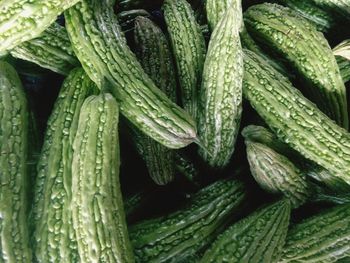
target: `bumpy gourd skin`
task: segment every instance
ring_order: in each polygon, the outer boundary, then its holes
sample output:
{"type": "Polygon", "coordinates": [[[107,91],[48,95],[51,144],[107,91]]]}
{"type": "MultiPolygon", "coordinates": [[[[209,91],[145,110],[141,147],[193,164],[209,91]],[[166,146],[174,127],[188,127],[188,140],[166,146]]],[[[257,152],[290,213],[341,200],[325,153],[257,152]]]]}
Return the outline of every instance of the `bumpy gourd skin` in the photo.
{"type": "Polygon", "coordinates": [[[250,166],[251,173],[262,188],[272,193],[283,193],[292,203],[295,208],[303,204],[310,197],[311,191],[306,180],[305,174],[294,165],[289,159],[263,144],[252,142],[246,139],[246,146],[247,156],[250,166]]]}
{"type": "Polygon", "coordinates": [[[221,180],[201,190],[189,200],[187,205],[180,210],[169,215],[140,222],[134,225],[129,228],[130,237],[134,250],[136,258],[136,262],[147,262],[151,263],[160,262],[187,262],[188,257],[192,257],[197,252],[212,242],[216,235],[218,230],[224,226],[226,222],[242,203],[246,196],[245,186],[240,182],[235,180],[221,180]]]}
{"type": "Polygon", "coordinates": [[[28,125],[28,111],[26,98],[19,77],[14,68],[5,62],[0,62],[0,183],[0,212],[1,216],[0,223],[0,245],[1,249],[0,258],[0,262],[9,263],[32,263],[32,252],[30,248],[27,214],[28,191],[27,187],[29,179],[27,169],[28,125]]]}
{"type": "Polygon", "coordinates": [[[350,184],[350,134],[344,129],[337,125],[317,108],[314,104],[305,98],[288,80],[255,54],[245,49],[244,64],[245,71],[243,85],[243,92],[245,97],[253,107],[275,133],[279,139],[287,144],[306,158],[313,161],[331,172],[331,176],[335,176],[350,184]]]}
{"type": "Polygon", "coordinates": [[[289,263],[306,262],[329,263],[336,262],[340,259],[347,258],[350,254],[350,204],[340,205],[325,211],[313,217],[307,219],[291,227],[291,228],[287,235],[285,247],[284,246],[280,263],[289,263]]]}
{"type": "Polygon", "coordinates": [[[344,20],[350,21],[350,2],[347,0],[312,0],[316,5],[331,13],[332,13],[333,17],[337,18],[340,17],[344,20]]]}
{"type": "Polygon", "coordinates": [[[200,27],[196,21],[194,13],[189,3],[185,0],[166,0],[163,5],[164,15],[173,50],[174,55],[177,68],[178,77],[181,89],[181,100],[183,106],[191,115],[196,120],[197,114],[198,94],[201,82],[206,50],[205,41],[200,27]]]}
{"type": "MultiPolygon", "coordinates": [[[[145,72],[149,75],[154,82],[172,101],[176,102],[176,80],[175,71],[169,45],[166,37],[159,27],[149,19],[141,17],[138,17],[135,22],[134,37],[135,35],[136,54],[145,72]]],[[[139,153],[146,163],[150,177],[159,185],[164,185],[170,182],[174,179],[175,172],[174,159],[174,152],[154,140],[136,129],[134,129],[134,142],[139,153]]]]}
{"type": "Polygon", "coordinates": [[[37,37],[56,20],[57,16],[63,12],[66,9],[76,4],[79,0],[9,0],[4,0],[0,2],[0,54],[10,50],[20,44],[24,42],[37,37]]]}
{"type": "Polygon", "coordinates": [[[199,123],[198,122],[200,140],[202,144],[200,154],[205,161],[211,166],[217,168],[222,168],[228,164],[232,155],[238,133],[242,111],[242,91],[243,69],[243,53],[240,41],[239,32],[239,24],[237,24],[237,18],[242,11],[231,6],[217,26],[212,35],[209,45],[207,57],[205,62],[202,86],[200,92],[199,123]]]}
{"type": "Polygon", "coordinates": [[[43,32],[39,37],[25,42],[17,46],[10,52],[12,56],[35,63],[42,67],[67,76],[73,68],[79,66],[79,62],[75,56],[74,52],[73,52],[69,38],[65,28],[54,22],[50,27],[43,32]]]}
{"type": "Polygon", "coordinates": [[[78,262],[78,256],[72,223],[70,203],[71,199],[72,163],[73,150],[72,145],[77,129],[78,121],[81,107],[86,97],[94,93],[97,89],[93,82],[88,78],[83,69],[79,68],[73,70],[68,76],[64,82],[52,113],[49,119],[41,154],[38,164],[37,172],[38,171],[35,189],[35,195],[33,207],[32,221],[34,225],[34,247],[36,260],[41,263],[68,262],[78,262]]]}
{"type": "Polygon", "coordinates": [[[72,165],[72,211],[73,223],[81,262],[92,262],[97,263],[101,262],[130,263],[134,262],[133,254],[128,235],[119,178],[120,159],[118,130],[119,114],[118,104],[110,93],[88,97],[82,106],[76,135],[73,144],[74,151],[72,165]]]}
{"type": "Polygon", "coordinates": [[[285,58],[303,80],[308,88],[305,91],[308,96],[320,109],[341,126],[347,129],[349,124],[347,105],[346,90],[339,71],[336,61],[327,41],[321,33],[308,21],[299,15],[294,11],[288,8],[273,4],[266,3],[253,6],[246,11],[244,18],[245,24],[249,33],[257,42],[262,44],[285,58]]]}
{"type": "Polygon", "coordinates": [[[226,230],[220,235],[216,239],[200,261],[202,263],[219,263],[223,262],[242,263],[240,262],[255,263],[275,262],[280,258],[285,239],[287,234],[291,209],[290,203],[286,200],[282,200],[257,211],[253,214],[243,219],[226,230]]]}
{"type": "Polygon", "coordinates": [[[83,67],[92,80],[100,87],[108,82],[110,90],[119,103],[121,113],[140,130],[158,142],[169,148],[181,148],[188,145],[196,140],[196,129],[194,121],[190,116],[167,97],[154,83],[144,71],[134,55],[129,48],[116,20],[113,10],[113,1],[105,0],[83,0],[65,13],[67,30],[74,50],[83,67]]]}

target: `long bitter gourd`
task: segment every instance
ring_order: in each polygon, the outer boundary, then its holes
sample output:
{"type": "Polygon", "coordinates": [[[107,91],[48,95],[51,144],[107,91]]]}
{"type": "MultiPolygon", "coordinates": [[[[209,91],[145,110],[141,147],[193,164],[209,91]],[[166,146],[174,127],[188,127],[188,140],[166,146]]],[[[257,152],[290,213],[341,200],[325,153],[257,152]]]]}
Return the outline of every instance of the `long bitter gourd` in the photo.
{"type": "Polygon", "coordinates": [[[32,219],[34,223],[34,247],[36,260],[43,263],[66,262],[77,262],[78,255],[72,226],[71,217],[70,201],[72,196],[71,190],[72,172],[71,173],[73,152],[72,143],[76,133],[80,110],[85,98],[93,93],[97,88],[81,68],[73,70],[68,76],[64,82],[52,113],[48,122],[45,138],[37,168],[38,171],[35,189],[35,195],[32,219]]]}
{"type": "Polygon", "coordinates": [[[252,106],[276,134],[279,139],[287,144],[306,158],[313,161],[331,172],[332,176],[336,176],[350,184],[350,134],[344,129],[337,125],[329,118],[324,114],[311,102],[302,95],[300,91],[293,87],[289,81],[275,70],[267,63],[251,51],[245,50],[244,65],[245,71],[243,85],[243,91],[245,98],[247,98],[252,106]]]}
{"type": "Polygon", "coordinates": [[[178,211],[168,215],[161,217],[140,222],[134,225],[129,228],[131,241],[134,248],[136,258],[136,262],[180,262],[188,257],[193,255],[212,241],[219,227],[220,229],[226,221],[239,206],[247,195],[241,182],[232,179],[218,181],[211,185],[201,190],[190,199],[185,207],[178,211]]]}
{"type": "Polygon", "coordinates": [[[236,263],[245,262],[249,263],[262,262],[276,262],[281,255],[283,245],[285,241],[287,234],[291,209],[289,201],[283,200],[259,210],[235,224],[226,230],[216,239],[200,261],[201,263],[205,263],[209,262],[214,263],[229,262],[236,263]]]}
{"type": "MultiPolygon", "coordinates": [[[[159,27],[150,20],[142,17],[138,17],[135,22],[135,28],[134,32],[135,37],[136,53],[145,71],[151,78],[154,82],[172,101],[176,102],[176,83],[175,70],[173,64],[172,57],[167,39],[159,27]]],[[[146,163],[150,176],[158,185],[164,185],[170,182],[174,179],[175,172],[174,161],[174,154],[173,150],[168,149],[148,136],[135,129],[135,142],[137,150],[146,163]]]]}
{"type": "Polygon", "coordinates": [[[200,91],[200,104],[198,112],[199,118],[198,126],[200,139],[203,146],[200,150],[200,154],[209,165],[216,168],[222,168],[228,164],[233,152],[239,128],[242,111],[242,91],[243,69],[243,53],[240,41],[239,32],[239,24],[237,24],[237,19],[238,15],[241,11],[231,5],[223,18],[219,23],[213,33],[209,44],[207,57],[205,63],[203,77],[202,87],[200,91]]]}
{"type": "Polygon", "coordinates": [[[54,22],[50,27],[43,32],[39,37],[25,42],[17,46],[10,52],[13,57],[32,62],[42,67],[67,76],[73,68],[79,66],[79,61],[75,56],[67,33],[65,28],[54,22]]]}
{"type": "Polygon", "coordinates": [[[178,76],[181,89],[182,106],[196,119],[197,114],[198,94],[201,82],[206,50],[205,41],[200,27],[196,21],[194,13],[189,3],[185,0],[165,0],[163,6],[164,16],[169,34],[177,67],[178,76]]]}
{"type": "Polygon", "coordinates": [[[335,262],[350,255],[350,204],[341,205],[325,211],[315,216],[293,226],[287,234],[286,243],[282,253],[280,263],[306,262],[329,263],[335,262]]]}
{"type": "Polygon", "coordinates": [[[61,1],[53,0],[6,0],[0,2],[0,54],[10,50],[22,43],[37,37],[56,20],[57,16],[63,12],[66,9],[76,4],[79,0],[65,0],[61,1]]]}
{"type": "Polygon", "coordinates": [[[189,115],[168,98],[163,92],[159,90],[142,68],[136,57],[130,50],[120,29],[113,11],[113,1],[107,0],[83,0],[65,13],[67,31],[72,42],[73,49],[85,70],[92,80],[101,86],[107,81],[113,94],[119,103],[121,113],[139,129],[152,138],[169,148],[181,148],[197,140],[195,123],[189,115]]]}
{"type": "Polygon", "coordinates": [[[17,73],[13,67],[7,63],[1,61],[0,64],[0,178],[1,182],[0,191],[0,212],[1,216],[0,223],[0,262],[15,263],[28,263],[32,262],[32,256],[29,239],[29,232],[27,216],[28,208],[28,183],[29,181],[27,169],[28,127],[28,121],[27,102],[21,82],[17,73]]]}
{"type": "Polygon", "coordinates": [[[284,57],[294,69],[305,80],[305,84],[309,87],[306,91],[311,99],[320,109],[334,120],[341,126],[347,129],[349,124],[348,117],[346,91],[336,61],[327,41],[322,34],[315,29],[310,23],[291,9],[274,4],[265,3],[250,7],[246,12],[244,18],[245,24],[249,33],[260,43],[284,57]]]}
{"type": "Polygon", "coordinates": [[[87,97],[81,109],[77,131],[73,145],[74,153],[72,163],[72,212],[73,223],[81,262],[110,262],[123,263],[134,262],[134,259],[128,235],[119,180],[119,171],[120,161],[118,127],[119,115],[118,103],[109,93],[96,96],[87,97]]]}

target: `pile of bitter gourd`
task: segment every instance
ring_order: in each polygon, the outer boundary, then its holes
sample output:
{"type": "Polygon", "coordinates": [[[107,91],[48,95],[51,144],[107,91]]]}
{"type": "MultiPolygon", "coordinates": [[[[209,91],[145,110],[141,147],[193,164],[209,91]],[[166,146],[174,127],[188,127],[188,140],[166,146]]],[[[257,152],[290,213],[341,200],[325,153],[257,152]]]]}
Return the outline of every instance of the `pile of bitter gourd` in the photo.
{"type": "Polygon", "coordinates": [[[275,0],[267,1],[211,0],[1,0],[0,8],[0,262],[13,263],[133,263],[170,262],[174,263],[219,262],[245,263],[350,262],[350,153],[349,108],[346,86],[350,76],[350,2],[346,0],[275,0]]]}

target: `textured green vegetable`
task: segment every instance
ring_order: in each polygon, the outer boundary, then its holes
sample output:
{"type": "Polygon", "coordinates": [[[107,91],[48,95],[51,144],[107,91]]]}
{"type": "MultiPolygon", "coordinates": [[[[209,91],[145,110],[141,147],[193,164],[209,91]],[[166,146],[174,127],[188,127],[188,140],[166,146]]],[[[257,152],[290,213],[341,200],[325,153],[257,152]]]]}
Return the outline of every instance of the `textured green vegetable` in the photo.
{"type": "Polygon", "coordinates": [[[350,19],[350,4],[348,0],[312,0],[315,4],[322,8],[333,15],[333,17],[340,18],[349,21],[350,19]]]}
{"type": "Polygon", "coordinates": [[[73,145],[74,154],[72,164],[72,209],[72,218],[78,246],[80,262],[118,262],[123,263],[134,262],[134,259],[128,235],[119,180],[120,155],[119,150],[118,124],[119,114],[118,104],[111,94],[106,94],[88,97],[82,106],[77,130],[73,145]]]}
{"type": "Polygon", "coordinates": [[[97,0],[83,0],[65,13],[67,31],[72,42],[73,49],[90,78],[100,86],[107,80],[110,84],[110,89],[113,94],[119,103],[121,113],[135,125],[139,129],[152,138],[167,147],[172,148],[181,148],[191,143],[196,140],[196,131],[195,124],[188,114],[169,99],[164,93],[160,91],[144,71],[134,55],[128,47],[114,15],[112,3],[108,0],[99,1],[97,0]]]}
{"type": "Polygon", "coordinates": [[[332,27],[336,25],[335,17],[330,13],[322,9],[313,3],[313,1],[293,0],[278,0],[277,2],[290,8],[298,12],[302,16],[311,22],[317,29],[318,30],[322,32],[326,32],[330,30],[332,27]]]}
{"type": "Polygon", "coordinates": [[[295,262],[306,262],[331,263],[348,256],[350,252],[350,244],[349,240],[350,232],[350,205],[348,204],[330,209],[293,226],[288,233],[285,247],[284,247],[280,263],[295,262]]]}
{"type": "Polygon", "coordinates": [[[126,32],[132,30],[134,27],[135,19],[140,16],[141,17],[147,17],[147,18],[151,17],[150,13],[143,9],[132,9],[134,10],[123,11],[119,13],[118,14],[118,21],[123,31],[126,32]]]}
{"type": "Polygon", "coordinates": [[[196,186],[199,186],[200,182],[200,176],[199,171],[194,163],[188,158],[176,152],[174,158],[176,171],[177,171],[182,175],[190,182],[196,186]]]}
{"type": "Polygon", "coordinates": [[[340,56],[336,56],[336,58],[339,68],[342,78],[345,84],[346,83],[350,80],[350,60],[348,60],[340,56]]]}
{"type": "Polygon", "coordinates": [[[265,3],[253,6],[246,11],[245,16],[245,24],[249,33],[260,43],[284,57],[304,81],[308,88],[306,91],[319,108],[343,127],[348,128],[348,118],[346,94],[345,87],[340,74],[336,61],[327,41],[321,33],[316,30],[309,22],[292,10],[278,5],[265,3]]]}
{"type": "Polygon", "coordinates": [[[66,9],[76,4],[79,0],[64,0],[60,1],[54,0],[6,0],[0,2],[0,54],[10,50],[24,42],[37,37],[56,20],[57,16],[66,9]]]}
{"type": "Polygon", "coordinates": [[[199,124],[198,122],[200,140],[203,146],[200,150],[200,154],[205,161],[212,167],[221,168],[227,165],[233,153],[236,140],[239,128],[242,110],[242,91],[243,69],[243,53],[240,41],[239,32],[239,24],[237,24],[238,10],[231,6],[212,34],[205,63],[203,75],[203,79],[200,98],[199,117],[199,124]]]}
{"type": "Polygon", "coordinates": [[[291,208],[289,202],[282,200],[267,207],[259,210],[230,227],[222,234],[218,237],[207,251],[201,260],[200,263],[209,262],[217,263],[224,262],[238,262],[236,263],[245,262],[276,262],[281,255],[282,249],[287,233],[291,208]]]}
{"type": "Polygon", "coordinates": [[[38,165],[38,173],[35,191],[35,196],[32,219],[35,225],[34,240],[34,245],[36,260],[43,263],[56,262],[77,262],[77,257],[76,244],[71,219],[70,201],[72,196],[71,190],[72,170],[72,158],[73,154],[72,143],[76,133],[80,110],[85,98],[91,94],[96,88],[92,81],[87,76],[82,69],[75,69],[68,76],[64,82],[52,113],[50,117],[41,154],[38,165]]]}
{"type": "Polygon", "coordinates": [[[301,205],[307,200],[310,195],[310,189],[305,176],[300,169],[297,168],[289,159],[263,144],[252,142],[246,139],[247,156],[250,166],[251,173],[262,188],[271,193],[281,193],[287,197],[292,203],[295,208],[301,205]]]}
{"type": "Polygon", "coordinates": [[[197,113],[198,95],[198,91],[200,87],[206,51],[205,41],[200,27],[197,23],[192,9],[189,3],[185,0],[165,0],[163,6],[164,16],[169,34],[177,67],[178,77],[181,89],[182,106],[196,119],[197,113]]]}
{"type": "MultiPolygon", "coordinates": [[[[173,101],[176,102],[176,83],[175,70],[173,64],[170,48],[166,37],[158,26],[148,19],[141,17],[137,17],[135,24],[135,33],[136,53],[145,71],[159,88],[173,101]]],[[[151,178],[159,185],[164,185],[170,182],[174,179],[175,170],[174,163],[174,154],[173,150],[168,149],[148,136],[136,130],[135,139],[136,148],[141,156],[145,161],[151,178]]]]}
{"type": "Polygon", "coordinates": [[[29,234],[27,221],[28,183],[27,158],[28,136],[28,123],[27,102],[20,79],[13,67],[7,63],[1,61],[0,64],[0,160],[0,174],[1,184],[0,189],[1,193],[0,198],[0,212],[1,216],[0,225],[0,262],[16,263],[27,262],[31,262],[32,256],[29,240],[29,234]]]}
{"type": "Polygon", "coordinates": [[[213,32],[215,28],[215,27],[230,7],[234,8],[237,12],[235,27],[239,27],[240,32],[243,27],[243,18],[242,11],[241,0],[223,0],[219,1],[215,0],[206,0],[205,7],[206,7],[207,19],[210,27],[213,32]]]}
{"type": "Polygon", "coordinates": [[[308,100],[296,89],[292,85],[287,79],[276,71],[268,64],[252,52],[245,50],[244,64],[245,70],[243,89],[244,95],[250,102],[252,106],[276,134],[279,139],[287,144],[306,158],[313,161],[331,172],[333,176],[338,177],[350,185],[350,134],[344,129],[338,126],[324,114],[312,103],[308,100]]]}
{"type": "Polygon", "coordinates": [[[11,51],[11,56],[32,62],[42,67],[67,76],[74,67],[79,66],[79,62],[75,56],[71,47],[70,41],[65,28],[56,23],[54,23],[47,29],[37,38],[30,40],[19,45],[12,50],[11,51]]]}
{"type": "Polygon", "coordinates": [[[137,262],[180,262],[188,257],[193,255],[212,241],[218,229],[221,229],[228,218],[232,217],[232,213],[237,209],[244,199],[246,195],[243,184],[238,181],[232,180],[221,180],[201,190],[189,200],[186,206],[180,210],[171,214],[162,217],[144,221],[130,227],[129,231],[137,262]]]}

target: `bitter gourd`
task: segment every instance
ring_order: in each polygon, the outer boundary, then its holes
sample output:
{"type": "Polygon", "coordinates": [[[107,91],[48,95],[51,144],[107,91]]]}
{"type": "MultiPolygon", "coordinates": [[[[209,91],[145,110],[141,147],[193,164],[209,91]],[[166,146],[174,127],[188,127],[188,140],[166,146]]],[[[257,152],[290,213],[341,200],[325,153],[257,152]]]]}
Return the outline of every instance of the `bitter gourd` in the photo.
{"type": "Polygon", "coordinates": [[[245,50],[244,63],[245,75],[244,73],[243,90],[244,96],[258,113],[275,133],[279,139],[287,144],[307,159],[313,161],[324,168],[330,171],[332,175],[341,179],[350,185],[350,134],[344,129],[337,125],[329,118],[324,114],[311,102],[302,95],[300,91],[293,87],[291,83],[258,56],[251,51],[245,50]]]}
{"type": "Polygon", "coordinates": [[[277,2],[290,8],[298,12],[305,18],[309,20],[317,29],[318,30],[322,32],[326,32],[330,30],[336,23],[335,19],[333,15],[317,6],[316,4],[311,1],[295,0],[277,0],[277,2]]]}
{"type": "Polygon", "coordinates": [[[198,112],[199,118],[198,126],[199,128],[199,135],[202,145],[200,150],[200,154],[209,165],[216,168],[221,168],[227,165],[233,153],[236,140],[240,124],[242,109],[242,91],[243,69],[243,53],[240,41],[239,32],[239,24],[237,24],[238,11],[231,5],[226,13],[213,32],[209,45],[203,73],[203,80],[200,92],[200,104],[198,112]]]}
{"type": "Polygon", "coordinates": [[[307,200],[310,195],[310,189],[305,176],[302,171],[298,168],[286,157],[278,153],[264,144],[253,142],[246,139],[246,150],[251,172],[255,179],[264,190],[273,193],[282,193],[290,200],[294,207],[297,207],[303,204],[307,200]]]}
{"type": "Polygon", "coordinates": [[[202,263],[213,262],[211,263],[229,262],[236,263],[245,262],[249,263],[262,262],[276,262],[281,255],[282,249],[287,233],[291,209],[289,201],[282,200],[259,210],[253,214],[243,219],[226,230],[216,239],[200,261],[202,263]]]}
{"type": "Polygon", "coordinates": [[[92,80],[101,86],[106,82],[110,82],[110,90],[119,103],[121,113],[139,129],[152,138],[169,148],[181,148],[197,140],[195,123],[188,114],[169,99],[163,92],[158,89],[154,83],[143,70],[135,55],[130,50],[120,29],[113,11],[113,4],[108,0],[83,0],[65,13],[67,31],[72,42],[73,49],[85,70],[92,80]]]}
{"type": "Polygon", "coordinates": [[[10,50],[22,43],[37,37],[55,21],[58,15],[62,13],[66,9],[76,4],[80,0],[65,0],[61,1],[53,0],[6,0],[0,2],[0,54],[10,50]]]}
{"type": "Polygon", "coordinates": [[[13,263],[28,263],[32,262],[32,253],[30,248],[28,223],[27,219],[28,205],[28,183],[29,181],[27,167],[28,133],[28,123],[27,102],[21,82],[17,73],[11,65],[2,61],[0,63],[0,178],[1,182],[0,191],[0,212],[1,216],[0,223],[0,262],[13,263]]]}
{"type": "MultiPolygon", "coordinates": [[[[142,17],[138,17],[135,22],[135,28],[134,32],[136,49],[136,53],[145,71],[159,88],[173,101],[176,102],[176,83],[175,70],[173,64],[172,57],[167,39],[159,27],[147,18],[142,17]]],[[[175,170],[174,163],[174,154],[173,150],[168,149],[148,136],[136,130],[135,133],[135,142],[137,150],[146,163],[151,178],[159,185],[164,185],[170,182],[174,179],[175,170]]]]}
{"type": "Polygon", "coordinates": [[[143,9],[135,9],[131,10],[125,11],[118,13],[117,18],[118,16],[118,21],[123,31],[123,32],[127,32],[133,29],[134,29],[134,24],[137,17],[147,17],[147,18],[151,17],[150,13],[147,11],[143,9]]]}
{"type": "Polygon", "coordinates": [[[65,28],[54,22],[50,27],[43,32],[39,37],[25,42],[17,46],[10,52],[13,57],[32,62],[42,67],[67,76],[71,70],[79,65],[79,62],[75,56],[71,46],[69,38],[65,28]]]}
{"type": "Polygon", "coordinates": [[[348,117],[346,93],[345,87],[338,68],[336,61],[327,41],[322,34],[315,29],[310,23],[291,9],[274,4],[265,3],[250,7],[245,13],[244,20],[248,31],[255,40],[284,57],[303,79],[309,88],[305,91],[317,106],[340,125],[347,129],[349,124],[348,117]]]}
{"type": "Polygon", "coordinates": [[[222,227],[226,221],[239,206],[245,198],[246,194],[244,186],[241,182],[230,179],[218,181],[201,190],[190,199],[185,207],[178,211],[168,215],[161,217],[140,222],[130,227],[129,231],[137,262],[180,262],[188,257],[193,255],[212,241],[215,236],[217,229],[222,227]]]}
{"type": "Polygon", "coordinates": [[[73,70],[68,76],[64,82],[52,113],[49,120],[37,170],[38,171],[35,189],[35,194],[32,219],[34,223],[34,247],[36,260],[43,263],[64,262],[77,262],[78,255],[72,226],[71,217],[70,201],[72,196],[71,190],[72,172],[72,160],[73,152],[72,143],[76,133],[80,110],[85,98],[93,93],[97,88],[81,68],[73,70]]]}
{"type": "Polygon", "coordinates": [[[208,23],[212,31],[214,31],[215,27],[219,22],[221,19],[225,14],[230,7],[235,9],[236,10],[237,10],[236,16],[235,27],[238,27],[240,32],[243,28],[243,18],[241,0],[223,0],[219,1],[215,0],[206,0],[205,5],[208,23]]]}
{"type": "Polygon", "coordinates": [[[331,263],[350,255],[350,205],[347,204],[334,207],[293,226],[287,234],[286,243],[282,253],[280,263],[295,262],[306,262],[331,263]]]}
{"type": "Polygon", "coordinates": [[[350,60],[344,58],[340,56],[336,56],[336,59],[339,67],[340,73],[345,84],[346,83],[350,80],[350,60]]]}
{"type": "Polygon", "coordinates": [[[164,16],[169,34],[177,68],[179,82],[181,89],[181,98],[183,107],[196,119],[197,114],[198,94],[201,82],[206,50],[205,41],[200,27],[196,21],[194,13],[189,3],[185,0],[165,0],[163,6],[164,16]]]}
{"type": "Polygon", "coordinates": [[[81,262],[118,262],[123,263],[134,262],[134,259],[128,235],[119,180],[119,171],[120,161],[118,127],[119,114],[118,105],[112,95],[107,93],[97,96],[88,97],[82,106],[76,135],[73,144],[72,175],[72,213],[73,223],[81,262]]]}
{"type": "Polygon", "coordinates": [[[334,17],[337,18],[341,18],[342,20],[349,21],[350,19],[350,5],[349,1],[345,0],[312,0],[316,5],[328,12],[334,17]]]}

